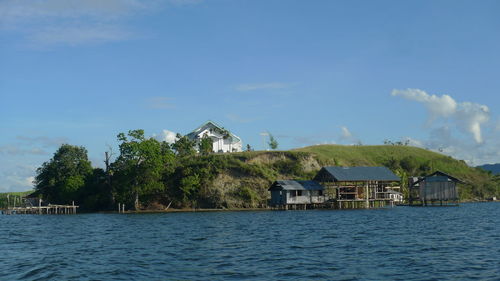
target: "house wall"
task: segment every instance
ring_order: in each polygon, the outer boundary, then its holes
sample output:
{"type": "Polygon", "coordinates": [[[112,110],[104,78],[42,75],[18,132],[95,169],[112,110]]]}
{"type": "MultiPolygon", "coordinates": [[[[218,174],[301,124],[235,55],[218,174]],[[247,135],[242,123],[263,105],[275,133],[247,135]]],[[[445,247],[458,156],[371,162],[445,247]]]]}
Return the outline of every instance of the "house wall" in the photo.
{"type": "Polygon", "coordinates": [[[284,204],[286,195],[284,197],[283,193],[285,193],[284,191],[274,190],[272,190],[271,193],[271,205],[279,205],[284,204]]]}
{"type": "Polygon", "coordinates": [[[420,185],[420,200],[458,200],[458,195],[455,182],[449,181],[423,181],[420,185]]]}
{"type": "Polygon", "coordinates": [[[299,196],[292,196],[293,192],[296,192],[294,191],[286,191],[287,194],[285,204],[306,204],[319,203],[323,203],[325,200],[323,195],[319,195],[318,191],[313,191],[303,190],[301,195],[299,196]]]}
{"type": "Polygon", "coordinates": [[[224,139],[223,136],[215,132],[211,132],[208,128],[198,134],[199,139],[201,139],[205,134],[213,139],[213,152],[241,152],[242,150],[242,145],[241,141],[236,143],[232,143],[232,138],[224,139]]]}

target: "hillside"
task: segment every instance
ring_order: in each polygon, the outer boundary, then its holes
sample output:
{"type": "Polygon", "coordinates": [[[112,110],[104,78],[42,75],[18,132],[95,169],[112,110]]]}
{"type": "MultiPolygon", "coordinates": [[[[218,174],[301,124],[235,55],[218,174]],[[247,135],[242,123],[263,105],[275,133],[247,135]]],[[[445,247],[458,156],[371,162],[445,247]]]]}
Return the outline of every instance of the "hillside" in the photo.
{"type": "Polygon", "coordinates": [[[492,196],[498,196],[500,192],[500,183],[499,179],[491,176],[486,172],[480,169],[469,167],[464,161],[454,159],[451,157],[416,147],[384,145],[378,146],[352,146],[330,145],[319,145],[298,149],[295,151],[307,152],[315,155],[321,165],[360,166],[387,166],[401,177],[425,175],[438,170],[455,176],[467,183],[459,186],[460,195],[462,199],[481,199],[488,198],[492,196]]]}
{"type": "Polygon", "coordinates": [[[482,199],[500,195],[500,185],[485,171],[467,166],[465,162],[454,159],[450,157],[423,149],[405,146],[357,146],[319,145],[288,151],[268,151],[246,152],[200,157],[182,165],[182,169],[186,169],[191,171],[213,169],[208,177],[197,174],[198,178],[212,178],[201,184],[197,204],[199,206],[220,208],[251,207],[264,206],[269,195],[267,189],[274,180],[281,179],[311,179],[322,166],[334,165],[343,166],[387,166],[402,178],[405,184],[407,176],[417,176],[429,174],[436,170],[451,174],[463,180],[466,183],[458,186],[461,199],[482,199]],[[202,163],[211,163],[210,167],[202,163]]]}
{"type": "MultiPolygon", "coordinates": [[[[405,146],[357,146],[319,145],[287,151],[257,151],[234,153],[182,156],[162,166],[159,174],[146,174],[146,179],[156,175],[156,179],[138,194],[139,209],[161,209],[170,204],[172,208],[253,208],[266,206],[270,195],[268,189],[273,181],[281,179],[312,179],[322,166],[386,166],[402,178],[402,184],[405,188],[408,176],[419,176],[429,174],[437,170],[443,171],[463,180],[465,184],[459,184],[459,193],[462,200],[486,199],[495,196],[500,197],[500,176],[494,176],[482,169],[469,167],[465,162],[423,149],[405,146]]],[[[87,176],[87,182],[78,192],[73,200],[85,210],[89,211],[106,210],[114,210],[116,202],[124,203],[128,206],[133,206],[136,195],[133,189],[125,188],[131,181],[129,174],[119,175],[116,171],[111,179],[112,185],[107,185],[103,170],[95,169],[93,173],[87,176]],[[114,195],[114,204],[109,198],[114,195]]],[[[0,205],[6,203],[6,194],[0,194],[0,205]]],[[[152,171],[148,166],[139,176],[152,171]]]]}
{"type": "Polygon", "coordinates": [[[500,163],[496,163],[498,164],[487,164],[479,166],[477,167],[484,170],[492,172],[494,174],[499,175],[500,173],[500,163]]]}

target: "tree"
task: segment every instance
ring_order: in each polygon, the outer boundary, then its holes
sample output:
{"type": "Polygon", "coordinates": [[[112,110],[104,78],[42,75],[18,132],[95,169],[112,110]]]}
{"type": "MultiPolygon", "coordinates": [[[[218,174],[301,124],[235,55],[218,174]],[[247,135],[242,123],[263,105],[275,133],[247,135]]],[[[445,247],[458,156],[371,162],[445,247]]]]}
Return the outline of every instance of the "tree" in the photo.
{"type": "Polygon", "coordinates": [[[177,134],[177,139],[173,145],[172,144],[172,148],[176,151],[178,157],[181,157],[192,156],[196,154],[195,146],[196,142],[191,140],[186,136],[182,136],[179,134],[177,134]]]}
{"type": "Polygon", "coordinates": [[[272,134],[269,134],[269,140],[268,144],[270,148],[270,149],[274,150],[278,148],[278,143],[277,141],[272,134]]]}
{"type": "Polygon", "coordinates": [[[67,144],[63,144],[55,153],[52,159],[44,163],[37,170],[34,182],[35,188],[42,196],[43,200],[53,203],[62,204],[67,204],[73,201],[79,201],[79,193],[86,183],[87,177],[92,176],[93,170],[90,161],[88,160],[87,151],[84,147],[75,146],[67,144]]]}
{"type": "Polygon", "coordinates": [[[114,174],[113,183],[115,192],[118,198],[122,203],[133,204],[136,210],[139,208],[141,203],[145,203],[155,195],[165,191],[165,185],[163,181],[164,174],[173,169],[175,157],[168,143],[164,142],[160,142],[153,138],[144,138],[144,130],[133,130],[128,132],[128,138],[124,133],[120,133],[117,137],[121,143],[119,146],[120,154],[112,166],[114,174]],[[131,202],[131,198],[135,199],[131,202]]]}
{"type": "Polygon", "coordinates": [[[199,143],[199,150],[200,154],[205,155],[207,155],[213,152],[213,140],[206,134],[204,134],[199,143]]]}
{"type": "Polygon", "coordinates": [[[249,145],[251,144],[247,144],[246,149],[246,151],[252,151],[253,150],[251,146],[249,145]]]}

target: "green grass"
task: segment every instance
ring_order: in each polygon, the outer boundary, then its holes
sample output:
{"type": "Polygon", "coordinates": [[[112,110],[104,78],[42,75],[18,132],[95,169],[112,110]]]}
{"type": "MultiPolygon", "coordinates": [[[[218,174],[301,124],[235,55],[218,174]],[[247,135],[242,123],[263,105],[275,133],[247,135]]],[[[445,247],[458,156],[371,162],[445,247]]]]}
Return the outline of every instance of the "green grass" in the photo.
{"type": "Polygon", "coordinates": [[[31,191],[17,192],[12,192],[4,193],[0,193],[0,208],[6,208],[8,200],[7,199],[8,195],[10,198],[10,204],[12,207],[13,200],[16,200],[16,202],[19,202],[19,198],[21,198],[33,192],[33,190],[29,190],[31,191]]]}
{"type": "Polygon", "coordinates": [[[412,176],[422,176],[438,170],[449,174],[462,180],[466,183],[459,186],[459,190],[463,199],[484,198],[500,195],[500,189],[499,184],[492,175],[478,168],[470,167],[462,160],[457,160],[445,155],[420,148],[407,146],[380,145],[378,146],[353,146],[331,145],[318,145],[292,150],[294,151],[311,153],[317,158],[321,165],[325,166],[329,165],[348,166],[386,166],[390,168],[399,175],[412,176]],[[415,169],[405,169],[402,163],[405,161],[411,162],[415,169]]]}

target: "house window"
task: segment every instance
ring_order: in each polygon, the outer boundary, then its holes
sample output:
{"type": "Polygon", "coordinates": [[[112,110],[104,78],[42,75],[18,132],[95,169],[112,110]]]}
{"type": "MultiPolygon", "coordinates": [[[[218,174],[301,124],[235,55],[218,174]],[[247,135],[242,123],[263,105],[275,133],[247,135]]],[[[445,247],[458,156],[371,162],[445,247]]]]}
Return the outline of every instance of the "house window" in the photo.
{"type": "Polygon", "coordinates": [[[302,190],[297,190],[299,191],[295,191],[297,192],[297,196],[302,196],[302,190]]]}
{"type": "Polygon", "coordinates": [[[319,190],[318,193],[319,196],[322,196],[323,195],[323,191],[321,190],[319,190]]]}

